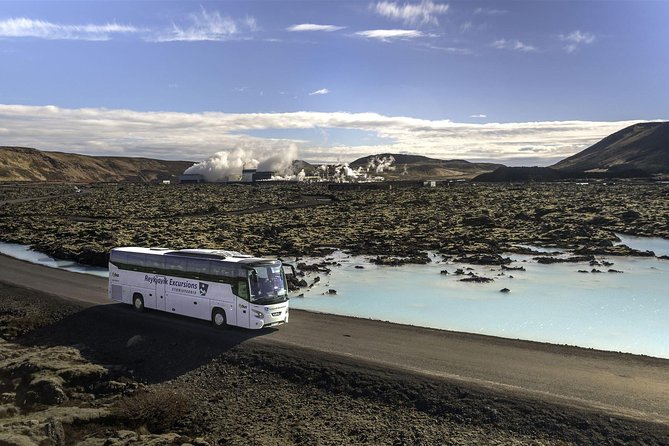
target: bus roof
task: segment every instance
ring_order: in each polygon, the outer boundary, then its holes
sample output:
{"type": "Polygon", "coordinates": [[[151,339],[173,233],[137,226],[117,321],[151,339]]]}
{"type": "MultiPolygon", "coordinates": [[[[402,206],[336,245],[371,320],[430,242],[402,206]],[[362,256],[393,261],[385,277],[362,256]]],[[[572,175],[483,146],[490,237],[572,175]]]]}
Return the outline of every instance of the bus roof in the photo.
{"type": "Polygon", "coordinates": [[[177,250],[169,248],[157,247],[145,248],[147,247],[118,247],[111,250],[113,251],[138,253],[173,257],[171,256],[190,258],[202,258],[214,260],[225,260],[226,262],[245,263],[267,262],[271,259],[262,258],[240,253],[239,251],[208,249],[185,249],[177,250]]]}

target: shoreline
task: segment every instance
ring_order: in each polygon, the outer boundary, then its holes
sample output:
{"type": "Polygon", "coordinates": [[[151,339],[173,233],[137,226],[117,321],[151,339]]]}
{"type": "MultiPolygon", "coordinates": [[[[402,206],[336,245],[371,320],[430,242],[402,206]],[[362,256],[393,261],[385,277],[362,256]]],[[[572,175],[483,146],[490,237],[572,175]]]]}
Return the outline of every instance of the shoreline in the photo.
{"type": "MultiPolygon", "coordinates": [[[[324,312],[315,310],[291,308],[291,312],[301,312],[328,317],[345,318],[363,322],[386,324],[401,327],[407,327],[422,330],[447,333],[451,335],[465,335],[485,339],[507,341],[518,343],[525,343],[529,345],[545,346],[544,351],[554,350],[562,348],[572,351],[580,350],[584,352],[592,352],[604,354],[623,355],[628,355],[635,358],[647,358],[651,360],[669,361],[669,357],[654,356],[645,354],[615,350],[607,350],[599,348],[579,346],[575,344],[559,343],[529,339],[509,337],[465,331],[460,331],[449,329],[391,321],[382,319],[324,312]]],[[[0,258],[5,258],[42,268],[47,268],[72,274],[76,274],[99,279],[105,282],[106,288],[107,279],[100,276],[81,271],[72,271],[57,267],[32,262],[28,260],[20,259],[0,252],[0,258]]],[[[57,293],[60,298],[81,302],[82,300],[57,293]]],[[[99,304],[114,304],[106,299],[94,301],[99,304]]],[[[11,284],[21,286],[21,284],[10,280],[11,284]]],[[[39,291],[45,291],[38,287],[33,288],[27,287],[39,291]]],[[[0,272],[0,274],[0,282],[4,281],[0,272]]],[[[294,295],[291,299],[298,299],[294,295]]]]}

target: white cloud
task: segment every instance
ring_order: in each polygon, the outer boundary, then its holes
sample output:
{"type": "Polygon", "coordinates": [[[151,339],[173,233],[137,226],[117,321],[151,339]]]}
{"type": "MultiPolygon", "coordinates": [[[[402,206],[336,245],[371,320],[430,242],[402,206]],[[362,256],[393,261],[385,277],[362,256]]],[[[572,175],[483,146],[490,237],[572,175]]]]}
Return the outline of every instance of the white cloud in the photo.
{"type": "Polygon", "coordinates": [[[473,23],[470,21],[466,21],[468,22],[464,22],[460,27],[461,34],[462,33],[466,33],[472,30],[473,28],[473,23]]]}
{"type": "Polygon", "coordinates": [[[307,32],[314,31],[331,32],[341,30],[347,28],[343,26],[328,25],[316,24],[304,23],[306,24],[297,24],[291,26],[285,29],[291,32],[307,32]]]}
{"type": "Polygon", "coordinates": [[[309,93],[309,96],[318,95],[325,95],[330,93],[330,92],[327,88],[323,88],[309,93]]]}
{"type": "Polygon", "coordinates": [[[579,44],[580,43],[591,44],[595,39],[594,34],[586,32],[582,32],[578,30],[576,30],[566,35],[560,35],[561,40],[567,41],[579,44]]]}
{"type": "Polygon", "coordinates": [[[537,51],[537,48],[531,45],[526,44],[518,40],[498,39],[491,44],[492,47],[499,49],[503,49],[524,52],[533,52],[537,51]]]}
{"type": "Polygon", "coordinates": [[[431,50],[442,51],[447,53],[463,55],[470,55],[475,53],[469,48],[457,47],[445,47],[437,45],[430,44],[426,44],[425,47],[431,50]]]}
{"type": "Polygon", "coordinates": [[[186,25],[181,25],[173,24],[171,28],[157,33],[146,40],[158,42],[185,41],[223,41],[241,38],[242,31],[256,31],[258,28],[256,21],[253,17],[247,16],[242,20],[238,21],[228,16],[223,16],[217,11],[210,12],[203,8],[197,13],[189,14],[186,25]]]}
{"type": "Polygon", "coordinates": [[[548,165],[579,151],[608,135],[638,121],[599,122],[583,121],[559,121],[516,123],[457,123],[446,120],[430,120],[398,116],[386,116],[375,113],[313,112],[235,114],[215,112],[198,113],[152,112],[100,109],[70,109],[48,106],[0,105],[0,133],[4,145],[23,146],[93,155],[145,156],[166,159],[181,159],[200,160],[224,149],[236,149],[260,151],[284,150],[290,143],[296,143],[304,160],[320,161],[352,160],[360,156],[388,152],[397,153],[404,152],[446,159],[458,158],[473,161],[493,160],[511,164],[527,158],[527,152],[520,149],[533,147],[533,164],[548,165]],[[380,139],[380,144],[322,147],[322,141],[307,141],[296,138],[255,137],[244,133],[260,130],[311,129],[334,129],[363,131],[380,139]]]}
{"type": "Polygon", "coordinates": [[[377,2],[373,7],[374,11],[381,16],[394,20],[398,20],[408,25],[421,25],[425,24],[438,25],[438,15],[446,14],[449,8],[449,4],[434,3],[429,0],[425,0],[420,3],[414,4],[408,3],[402,4],[386,1],[377,2]]]}
{"type": "Polygon", "coordinates": [[[243,23],[249,31],[254,32],[259,31],[260,29],[255,18],[247,15],[244,19],[243,23]]]}
{"type": "Polygon", "coordinates": [[[491,15],[502,15],[507,13],[508,11],[504,10],[489,8],[480,8],[480,7],[474,10],[474,14],[491,15]]]}
{"type": "Polygon", "coordinates": [[[473,114],[475,115],[471,115],[468,117],[473,118],[485,118],[488,116],[484,114],[473,114]]]}
{"type": "Polygon", "coordinates": [[[97,41],[110,39],[112,35],[135,33],[142,31],[130,25],[121,25],[116,23],[73,25],[57,24],[46,21],[27,18],[11,18],[0,21],[0,38],[36,38],[52,40],[88,40],[97,41]]]}
{"type": "Polygon", "coordinates": [[[222,15],[216,11],[210,12],[202,7],[198,13],[189,14],[183,24],[173,23],[171,27],[163,29],[148,29],[115,23],[95,24],[59,24],[46,21],[27,18],[13,18],[0,20],[0,38],[36,38],[54,40],[85,40],[98,41],[109,40],[119,35],[135,34],[148,41],[158,42],[181,41],[219,41],[244,38],[245,34],[260,30],[255,18],[250,15],[238,20],[222,15]]]}
{"type": "Polygon", "coordinates": [[[426,35],[420,31],[416,30],[390,29],[377,29],[375,30],[369,30],[361,31],[354,33],[358,36],[370,39],[374,39],[384,41],[390,41],[400,39],[413,39],[423,37],[426,35]]]}
{"type": "Polygon", "coordinates": [[[580,30],[576,30],[568,34],[563,34],[559,35],[559,39],[567,43],[564,48],[567,53],[571,53],[577,50],[580,46],[585,45],[589,45],[595,41],[595,35],[591,33],[587,32],[581,32],[580,30]]]}

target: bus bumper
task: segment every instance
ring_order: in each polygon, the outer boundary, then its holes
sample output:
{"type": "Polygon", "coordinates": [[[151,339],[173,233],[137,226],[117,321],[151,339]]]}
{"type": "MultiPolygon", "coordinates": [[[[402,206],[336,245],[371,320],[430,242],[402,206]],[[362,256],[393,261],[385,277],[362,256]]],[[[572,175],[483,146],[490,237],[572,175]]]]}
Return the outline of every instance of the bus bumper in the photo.
{"type": "Polygon", "coordinates": [[[275,309],[274,311],[270,310],[266,313],[262,319],[258,318],[255,319],[253,328],[259,329],[268,327],[272,327],[284,324],[288,322],[289,316],[289,312],[288,307],[284,309],[275,309]]]}

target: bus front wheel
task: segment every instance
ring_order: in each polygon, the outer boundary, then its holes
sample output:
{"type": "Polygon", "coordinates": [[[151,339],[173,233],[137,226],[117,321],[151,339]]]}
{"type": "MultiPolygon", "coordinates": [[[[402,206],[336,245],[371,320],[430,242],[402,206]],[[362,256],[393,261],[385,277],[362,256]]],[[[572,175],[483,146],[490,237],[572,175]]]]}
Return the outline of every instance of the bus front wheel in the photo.
{"type": "Polygon", "coordinates": [[[226,318],[225,313],[223,310],[219,309],[215,309],[212,313],[212,323],[218,328],[222,328],[226,326],[226,318]]]}
{"type": "Polygon", "coordinates": [[[139,312],[143,312],[145,308],[142,295],[138,293],[136,293],[133,297],[133,307],[135,311],[139,312]]]}

